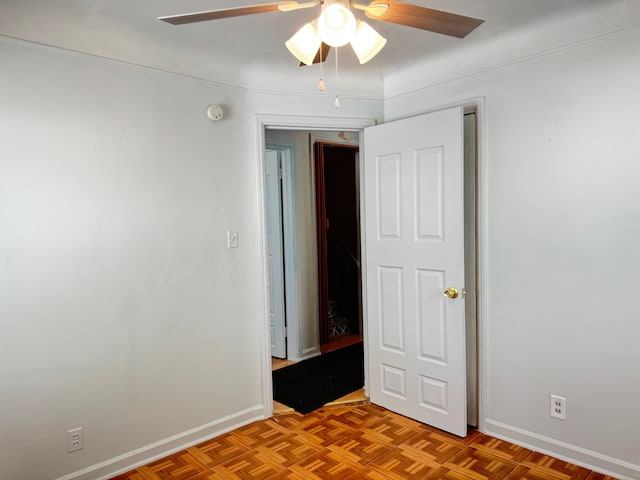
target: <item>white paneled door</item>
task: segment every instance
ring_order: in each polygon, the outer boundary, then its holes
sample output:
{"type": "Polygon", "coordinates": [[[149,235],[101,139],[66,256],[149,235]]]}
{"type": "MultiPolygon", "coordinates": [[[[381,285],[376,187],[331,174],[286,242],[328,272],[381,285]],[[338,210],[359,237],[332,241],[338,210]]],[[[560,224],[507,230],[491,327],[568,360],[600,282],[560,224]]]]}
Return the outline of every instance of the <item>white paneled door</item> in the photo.
{"type": "Polygon", "coordinates": [[[280,177],[280,155],[278,151],[266,150],[266,197],[267,231],[269,282],[268,288],[269,298],[271,356],[281,358],[286,358],[285,320],[284,291],[284,269],[283,254],[281,194],[280,177]]]}
{"type": "Polygon", "coordinates": [[[367,128],[364,136],[365,214],[368,341],[370,396],[372,402],[409,417],[461,436],[466,436],[466,388],[464,290],[463,155],[463,113],[461,107],[442,111],[367,128]]]}

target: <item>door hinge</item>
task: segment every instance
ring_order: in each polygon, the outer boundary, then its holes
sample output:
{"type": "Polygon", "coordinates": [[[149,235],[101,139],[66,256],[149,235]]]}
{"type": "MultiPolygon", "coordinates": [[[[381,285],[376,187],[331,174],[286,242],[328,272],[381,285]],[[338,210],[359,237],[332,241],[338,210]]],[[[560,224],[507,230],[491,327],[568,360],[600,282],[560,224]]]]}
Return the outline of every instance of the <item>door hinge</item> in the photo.
{"type": "Polygon", "coordinates": [[[287,327],[284,327],[284,337],[287,338],[288,336],[288,331],[287,327]]]}

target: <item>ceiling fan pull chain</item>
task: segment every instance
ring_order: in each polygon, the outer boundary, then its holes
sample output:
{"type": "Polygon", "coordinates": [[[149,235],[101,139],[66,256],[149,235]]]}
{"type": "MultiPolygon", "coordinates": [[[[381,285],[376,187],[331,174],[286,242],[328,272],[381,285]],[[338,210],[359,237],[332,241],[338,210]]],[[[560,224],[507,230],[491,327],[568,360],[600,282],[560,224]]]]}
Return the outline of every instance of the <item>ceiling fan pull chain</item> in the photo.
{"type": "Polygon", "coordinates": [[[321,42],[320,49],[320,80],[318,86],[319,91],[324,91],[326,87],[323,78],[323,50],[323,45],[321,42]]]}
{"type": "Polygon", "coordinates": [[[338,95],[338,52],[339,48],[335,48],[335,86],[336,84],[335,91],[336,91],[335,100],[334,104],[336,108],[340,108],[340,103],[338,95]]]}

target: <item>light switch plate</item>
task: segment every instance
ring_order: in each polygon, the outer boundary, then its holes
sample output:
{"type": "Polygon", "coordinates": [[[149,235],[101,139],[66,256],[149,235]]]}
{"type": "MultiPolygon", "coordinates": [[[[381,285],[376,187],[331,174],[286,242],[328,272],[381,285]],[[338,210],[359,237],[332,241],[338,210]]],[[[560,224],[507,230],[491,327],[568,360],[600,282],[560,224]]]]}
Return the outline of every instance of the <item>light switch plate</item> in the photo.
{"type": "Polygon", "coordinates": [[[228,248],[238,248],[238,231],[233,230],[235,231],[227,231],[227,244],[228,248]]]}

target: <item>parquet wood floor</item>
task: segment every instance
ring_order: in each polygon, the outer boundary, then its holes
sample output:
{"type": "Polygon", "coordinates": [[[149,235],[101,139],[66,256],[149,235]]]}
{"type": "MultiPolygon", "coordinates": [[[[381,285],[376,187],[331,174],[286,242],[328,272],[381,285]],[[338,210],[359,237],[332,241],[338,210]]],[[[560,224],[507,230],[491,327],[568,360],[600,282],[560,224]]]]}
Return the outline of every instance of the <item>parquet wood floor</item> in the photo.
{"type": "Polygon", "coordinates": [[[316,480],[320,479],[353,480],[358,479],[381,480],[425,479],[436,480],[616,480],[609,477],[474,431],[463,439],[406,418],[364,401],[359,404],[327,406],[306,415],[289,413],[256,422],[116,477],[112,480],[254,480],[316,480]]]}
{"type": "Polygon", "coordinates": [[[295,364],[296,362],[286,359],[282,359],[274,357],[272,357],[272,371],[273,371],[295,364]]]}

